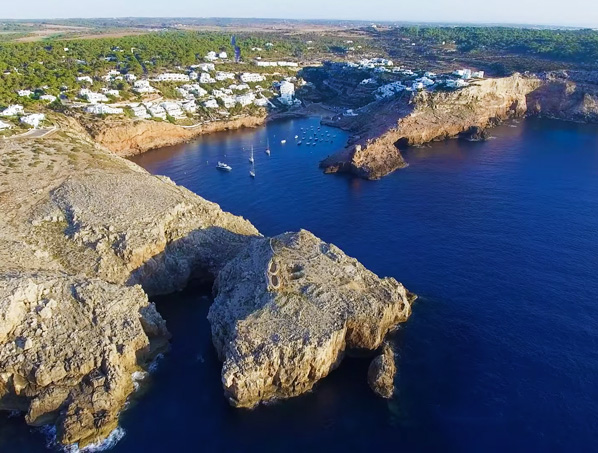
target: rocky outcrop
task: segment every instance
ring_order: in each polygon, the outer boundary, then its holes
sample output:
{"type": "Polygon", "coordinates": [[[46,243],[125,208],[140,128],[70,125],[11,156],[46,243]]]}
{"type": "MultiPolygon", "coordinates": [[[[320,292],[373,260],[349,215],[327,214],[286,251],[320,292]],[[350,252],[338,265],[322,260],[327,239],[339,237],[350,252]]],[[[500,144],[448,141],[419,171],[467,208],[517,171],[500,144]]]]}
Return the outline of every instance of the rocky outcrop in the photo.
{"type": "Polygon", "coordinates": [[[391,398],[394,393],[394,379],[397,369],[396,367],[394,353],[389,343],[385,343],[382,352],[372,360],[368,370],[368,382],[372,390],[378,395],[384,398],[391,398]]]}
{"type": "Polygon", "coordinates": [[[361,149],[357,147],[350,151],[345,150],[322,161],[321,165],[326,172],[347,171],[368,179],[377,179],[405,165],[398,149],[409,146],[420,145],[433,141],[457,137],[477,130],[478,135],[486,128],[506,119],[524,116],[527,111],[527,96],[539,87],[542,83],[539,79],[517,75],[501,79],[489,79],[477,82],[466,88],[448,92],[419,92],[412,99],[413,110],[405,116],[398,120],[397,124],[376,138],[367,140],[361,149]]]}
{"type": "Polygon", "coordinates": [[[288,233],[268,239],[264,238],[256,239],[221,271],[215,282],[216,297],[208,316],[211,325],[213,341],[219,356],[223,361],[222,380],[225,392],[231,404],[240,407],[252,407],[261,402],[279,398],[287,398],[309,391],[318,380],[324,377],[339,364],[346,349],[376,350],[381,344],[387,332],[410,315],[412,297],[402,285],[392,278],[381,279],[333,245],[325,243],[310,233],[303,230],[297,233],[288,233]]]}
{"type": "Polygon", "coordinates": [[[598,72],[584,71],[560,71],[544,74],[542,78],[544,83],[540,88],[529,94],[527,101],[529,114],[550,118],[581,122],[598,122],[598,72]]]}
{"type": "Polygon", "coordinates": [[[43,140],[3,141],[0,145],[0,359],[0,409],[21,411],[30,425],[56,423],[60,442],[85,444],[102,439],[116,426],[119,414],[134,387],[131,376],[165,347],[168,335],[164,322],[147,298],[147,294],[164,294],[183,289],[191,280],[215,281],[217,296],[209,315],[216,349],[224,361],[222,377],[227,396],[237,406],[250,407],[264,400],[293,396],[306,391],[338,365],[346,349],[377,349],[390,329],[409,317],[411,297],[402,285],[391,278],[380,279],[334,246],[325,243],[306,231],[264,239],[248,221],[229,213],[163,177],[156,177],[98,145],[70,119],[61,119],[63,131],[43,140]]]}
{"type": "Polygon", "coordinates": [[[119,413],[133,388],[132,373],[139,369],[159,350],[165,347],[168,333],[164,322],[139,286],[124,287],[107,283],[99,280],[68,276],[60,273],[0,273],[0,409],[23,411],[28,423],[36,426],[51,423],[58,424],[58,439],[66,444],[77,443],[82,445],[107,435],[116,427],[119,413]]]}
{"type": "Polygon", "coordinates": [[[139,154],[152,149],[180,144],[200,135],[229,130],[258,127],[266,121],[266,116],[248,116],[229,120],[209,122],[192,127],[185,127],[165,122],[159,122],[151,120],[104,120],[92,120],[82,117],[81,122],[95,141],[121,156],[129,156],[139,154]]]}
{"type": "Polygon", "coordinates": [[[168,333],[163,321],[145,295],[169,293],[183,288],[193,279],[213,280],[218,271],[259,233],[248,221],[224,212],[218,206],[163,178],[152,176],[137,166],[98,147],[83,134],[70,130],[41,141],[3,141],[0,148],[0,409],[21,411],[30,425],[57,423],[59,440],[65,444],[94,442],[105,437],[116,425],[119,413],[133,389],[131,374],[145,365],[166,343],[168,333]]]}

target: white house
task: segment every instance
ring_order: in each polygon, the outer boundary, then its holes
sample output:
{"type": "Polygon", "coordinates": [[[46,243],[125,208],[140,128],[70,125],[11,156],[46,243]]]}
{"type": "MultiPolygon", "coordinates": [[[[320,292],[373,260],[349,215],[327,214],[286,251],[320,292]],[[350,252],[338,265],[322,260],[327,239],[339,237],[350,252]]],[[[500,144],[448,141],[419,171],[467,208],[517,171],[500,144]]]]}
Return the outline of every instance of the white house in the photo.
{"type": "Polygon", "coordinates": [[[152,117],[158,117],[156,118],[166,119],[166,112],[162,106],[158,105],[153,105],[148,108],[149,112],[150,113],[152,117]]]}
{"type": "Polygon", "coordinates": [[[77,76],[77,81],[80,82],[85,82],[91,84],[94,82],[90,76],[79,76],[78,78],[77,76]]]}
{"type": "Polygon", "coordinates": [[[127,82],[132,83],[136,81],[137,79],[136,75],[132,74],[133,73],[129,73],[125,75],[125,79],[127,82]]]}
{"type": "Polygon", "coordinates": [[[18,90],[17,93],[19,97],[28,97],[32,95],[33,94],[31,90],[18,90]]]}
{"type": "Polygon", "coordinates": [[[249,85],[245,84],[231,84],[228,88],[231,90],[241,91],[248,90],[250,89],[249,85]]]}
{"type": "Polygon", "coordinates": [[[245,83],[256,82],[260,82],[265,80],[265,78],[263,75],[255,73],[242,73],[240,77],[241,82],[245,83]]]}
{"type": "Polygon", "coordinates": [[[462,79],[467,80],[471,78],[472,76],[472,71],[469,69],[458,69],[460,70],[456,70],[452,73],[455,75],[462,78],[462,79]]]}
{"type": "Polygon", "coordinates": [[[406,88],[402,83],[397,81],[384,85],[380,87],[376,90],[375,95],[376,99],[380,99],[390,97],[406,89],[406,88]]]}
{"type": "Polygon", "coordinates": [[[207,95],[207,91],[200,86],[200,85],[196,83],[194,84],[187,84],[182,86],[181,88],[189,92],[194,94],[198,97],[202,97],[206,95],[207,95]]]}
{"type": "Polygon", "coordinates": [[[88,102],[92,103],[93,104],[100,102],[106,102],[110,99],[104,94],[100,93],[92,92],[88,90],[87,89],[85,93],[82,92],[85,90],[81,90],[80,95],[88,100],[88,102]]]}
{"type": "Polygon", "coordinates": [[[264,107],[268,104],[268,100],[266,98],[262,97],[258,98],[257,98],[252,102],[257,106],[264,107]]]}
{"type": "Polygon", "coordinates": [[[101,103],[97,103],[86,108],[86,112],[92,114],[98,115],[107,114],[123,114],[123,108],[117,108],[101,103]]]}
{"type": "Polygon", "coordinates": [[[293,103],[293,98],[295,94],[295,88],[293,83],[286,81],[282,81],[280,84],[280,101],[285,104],[289,105],[293,103]]]}
{"type": "Polygon", "coordinates": [[[141,105],[137,105],[139,106],[131,106],[131,108],[135,117],[145,119],[150,117],[145,106],[141,105]]]}
{"type": "Polygon", "coordinates": [[[218,56],[221,59],[227,59],[228,57],[227,53],[223,51],[219,53],[218,56]]]}
{"type": "Polygon", "coordinates": [[[11,129],[13,126],[11,124],[1,121],[0,122],[0,130],[2,130],[11,129]]]}
{"type": "Polygon", "coordinates": [[[214,61],[218,59],[216,52],[211,51],[203,58],[207,61],[214,61]]]}
{"type": "Polygon", "coordinates": [[[41,95],[39,99],[42,100],[52,102],[54,102],[57,98],[56,96],[48,94],[43,94],[45,95],[41,95]]]}
{"type": "Polygon", "coordinates": [[[23,123],[31,126],[35,128],[39,127],[40,123],[45,119],[45,115],[41,113],[35,113],[37,114],[32,114],[21,117],[20,120],[23,123]]]}
{"type": "Polygon", "coordinates": [[[212,63],[199,63],[201,64],[194,66],[204,72],[215,71],[215,65],[212,63]]]}
{"type": "Polygon", "coordinates": [[[472,72],[472,78],[484,79],[485,72],[483,71],[474,71],[476,72],[472,72]]]}
{"type": "Polygon", "coordinates": [[[242,106],[247,106],[253,103],[256,97],[253,93],[245,93],[247,94],[238,95],[236,96],[235,101],[241,105],[242,106]]]}
{"type": "Polygon", "coordinates": [[[215,99],[212,99],[205,101],[203,105],[207,108],[217,108],[219,107],[218,103],[215,99]]]}
{"type": "Polygon", "coordinates": [[[215,79],[218,81],[230,80],[234,80],[235,78],[235,73],[230,72],[226,72],[218,71],[215,75],[215,79]]]}
{"type": "Polygon", "coordinates": [[[190,81],[190,77],[188,75],[179,73],[165,73],[158,75],[155,79],[156,81],[163,82],[186,82],[190,81]]]}
{"type": "Polygon", "coordinates": [[[6,109],[1,112],[0,111],[0,116],[7,117],[12,116],[16,116],[20,114],[21,114],[25,113],[22,105],[15,104],[17,105],[9,105],[6,109]]]}
{"type": "Polygon", "coordinates": [[[213,78],[212,78],[210,74],[205,72],[203,72],[200,74],[199,83],[205,84],[214,83],[217,81],[213,78]]]}
{"type": "Polygon", "coordinates": [[[141,94],[142,93],[151,93],[155,91],[155,89],[151,86],[149,81],[147,80],[138,80],[134,82],[133,91],[134,91],[141,94]]]}
{"type": "Polygon", "coordinates": [[[227,95],[228,96],[222,96],[221,99],[226,109],[229,109],[235,106],[236,104],[237,103],[235,98],[227,95]]]}
{"type": "Polygon", "coordinates": [[[194,99],[189,101],[182,104],[182,109],[186,112],[192,113],[196,112],[197,108],[197,106],[194,99]]]}
{"type": "Polygon", "coordinates": [[[255,64],[259,67],[274,67],[278,66],[278,64],[277,62],[259,61],[255,61],[255,64]]]}
{"type": "Polygon", "coordinates": [[[277,64],[278,66],[283,67],[297,67],[299,66],[298,63],[294,62],[284,61],[278,61],[277,64]]]}
{"type": "Polygon", "coordinates": [[[167,115],[177,118],[183,117],[184,115],[181,109],[181,106],[175,102],[171,102],[167,101],[168,102],[162,102],[160,105],[165,111],[167,115]]]}

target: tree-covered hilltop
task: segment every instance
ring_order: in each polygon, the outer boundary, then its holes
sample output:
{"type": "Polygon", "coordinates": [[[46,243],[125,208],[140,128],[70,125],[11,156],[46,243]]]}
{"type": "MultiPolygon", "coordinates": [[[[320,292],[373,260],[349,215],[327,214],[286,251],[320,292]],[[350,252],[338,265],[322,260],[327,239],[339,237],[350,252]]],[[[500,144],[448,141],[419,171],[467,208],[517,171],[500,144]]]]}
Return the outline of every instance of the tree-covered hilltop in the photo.
{"type": "Polygon", "coordinates": [[[405,38],[426,42],[433,45],[452,44],[456,45],[457,49],[463,52],[499,51],[507,53],[526,54],[567,61],[584,62],[598,59],[598,31],[589,29],[546,29],[495,27],[424,27],[413,26],[396,28],[390,31],[380,33],[398,38],[405,38]]]}

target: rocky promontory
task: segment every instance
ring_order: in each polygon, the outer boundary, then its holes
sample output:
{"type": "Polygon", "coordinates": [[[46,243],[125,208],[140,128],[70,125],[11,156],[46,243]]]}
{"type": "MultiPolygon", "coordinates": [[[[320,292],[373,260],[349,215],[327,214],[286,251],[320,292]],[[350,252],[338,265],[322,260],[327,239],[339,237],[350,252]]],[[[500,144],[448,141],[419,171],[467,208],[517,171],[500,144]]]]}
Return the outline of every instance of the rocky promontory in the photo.
{"type": "MultiPolygon", "coordinates": [[[[515,74],[509,77],[476,81],[467,87],[452,91],[424,91],[413,94],[409,100],[403,95],[391,101],[386,100],[374,103],[364,115],[340,119],[338,125],[354,133],[347,148],[323,160],[320,165],[327,173],[346,172],[368,179],[378,179],[395,170],[407,165],[400,151],[408,147],[451,138],[464,138],[470,140],[484,140],[487,129],[509,119],[532,115],[581,122],[598,122],[598,73],[586,71],[559,71],[536,76],[515,74]]],[[[328,121],[332,126],[336,123],[328,121]]]]}
{"type": "Polygon", "coordinates": [[[118,423],[118,416],[134,389],[133,375],[168,346],[169,331],[147,295],[170,294],[196,281],[215,283],[216,301],[210,311],[214,345],[224,362],[222,374],[226,396],[237,406],[252,406],[264,400],[294,396],[308,390],[339,363],[345,349],[377,349],[387,332],[409,316],[411,297],[404,287],[392,278],[380,279],[337,248],[304,231],[265,239],[247,220],[233,215],[164,177],[152,176],[143,169],[98,145],[72,118],[57,117],[61,130],[48,139],[5,140],[0,143],[0,410],[20,411],[29,425],[55,424],[60,443],[84,445],[105,438],[118,423]]]}
{"type": "MultiPolygon", "coordinates": [[[[397,109],[403,113],[394,125],[389,123],[387,130],[376,136],[364,136],[344,150],[323,160],[320,166],[327,172],[349,172],[367,179],[378,179],[393,171],[406,165],[400,151],[406,147],[459,136],[473,130],[481,130],[507,119],[524,116],[527,111],[527,96],[542,84],[539,79],[516,74],[511,77],[478,81],[468,87],[455,91],[424,91],[414,94],[410,101],[411,109],[405,109],[402,104],[406,101],[402,98],[395,101],[401,106],[397,109]]],[[[351,128],[351,124],[344,127],[351,128]]]]}
{"type": "Polygon", "coordinates": [[[91,118],[81,117],[80,121],[94,140],[120,156],[132,156],[152,149],[180,144],[198,136],[222,131],[258,127],[266,122],[266,116],[246,116],[233,119],[208,122],[194,126],[185,127],[164,121],[121,119],[116,120],[106,119],[99,120],[91,118]]]}
{"type": "Polygon", "coordinates": [[[214,286],[216,297],[208,316],[212,329],[213,341],[220,358],[224,361],[222,379],[226,394],[232,404],[241,407],[252,407],[261,402],[298,395],[311,389],[316,382],[338,366],[346,350],[375,350],[381,345],[388,331],[409,318],[413,296],[393,278],[381,279],[333,245],[326,243],[304,230],[297,233],[288,233],[271,238],[256,239],[220,272],[214,286]]]}

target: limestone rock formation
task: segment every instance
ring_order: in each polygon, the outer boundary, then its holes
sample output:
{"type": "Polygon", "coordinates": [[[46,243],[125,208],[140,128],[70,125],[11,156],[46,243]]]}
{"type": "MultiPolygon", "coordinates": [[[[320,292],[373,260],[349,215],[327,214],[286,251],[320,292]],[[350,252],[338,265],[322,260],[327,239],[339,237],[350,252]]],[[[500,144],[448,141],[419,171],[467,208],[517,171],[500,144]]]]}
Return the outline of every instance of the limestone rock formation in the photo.
{"type": "Polygon", "coordinates": [[[104,437],[116,427],[119,412],[133,389],[132,374],[167,343],[168,333],[164,322],[139,286],[123,287],[92,279],[68,276],[60,273],[21,273],[0,273],[0,409],[26,412],[26,421],[33,426],[57,422],[59,440],[68,444],[77,442],[81,445],[104,437]]]}
{"type": "Polygon", "coordinates": [[[218,270],[244,246],[249,236],[258,235],[258,231],[246,220],[222,211],[218,205],[210,202],[175,184],[167,178],[152,176],[134,164],[84,142],[57,138],[45,141],[43,146],[32,143],[7,143],[1,154],[0,170],[6,168],[0,192],[0,259],[0,269],[60,270],[74,275],[83,274],[119,284],[141,284],[148,294],[165,294],[184,288],[190,279],[208,276],[210,281],[218,270]]]}
{"type": "Polygon", "coordinates": [[[360,349],[375,350],[381,345],[387,332],[410,315],[412,297],[404,287],[393,278],[381,279],[333,245],[325,243],[310,233],[302,230],[297,233],[288,233],[269,239],[265,238],[253,239],[248,247],[223,268],[215,282],[216,297],[208,316],[211,325],[213,341],[219,356],[223,360],[222,381],[226,395],[233,406],[252,407],[263,401],[295,396],[310,390],[317,381],[325,376],[339,364],[346,349],[360,349]]]}
{"type": "Polygon", "coordinates": [[[142,153],[151,149],[179,144],[198,136],[221,131],[256,127],[263,124],[266,120],[266,116],[251,116],[228,120],[212,122],[192,127],[185,127],[165,122],[159,122],[148,120],[122,120],[112,121],[108,119],[98,120],[83,116],[79,118],[86,129],[96,142],[106,147],[120,156],[129,156],[142,153]]]}
{"type": "Polygon", "coordinates": [[[384,398],[391,398],[394,393],[394,379],[397,369],[396,367],[394,353],[390,344],[385,343],[382,352],[372,360],[368,370],[368,382],[371,388],[375,393],[384,398]]]}
{"type": "MultiPolygon", "coordinates": [[[[415,94],[411,101],[412,110],[399,119],[396,124],[375,137],[364,137],[361,149],[357,147],[351,151],[344,150],[323,160],[321,164],[326,172],[347,171],[368,179],[377,179],[405,165],[399,150],[411,145],[420,145],[433,141],[457,137],[473,130],[481,131],[504,120],[525,115],[527,111],[527,96],[542,85],[541,79],[516,74],[511,77],[478,81],[466,88],[448,92],[429,92],[425,91],[415,94]]],[[[399,105],[404,101],[398,100],[399,105]]]]}

